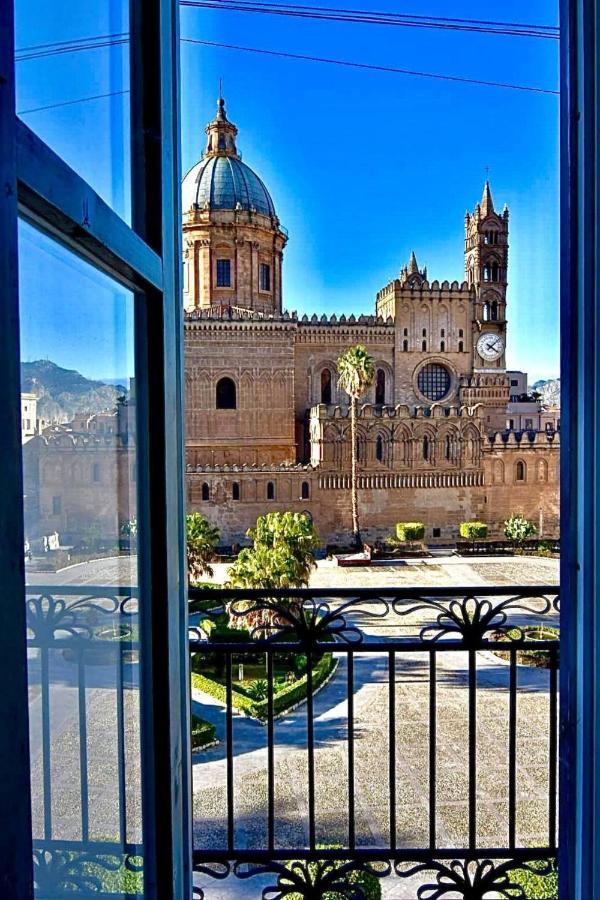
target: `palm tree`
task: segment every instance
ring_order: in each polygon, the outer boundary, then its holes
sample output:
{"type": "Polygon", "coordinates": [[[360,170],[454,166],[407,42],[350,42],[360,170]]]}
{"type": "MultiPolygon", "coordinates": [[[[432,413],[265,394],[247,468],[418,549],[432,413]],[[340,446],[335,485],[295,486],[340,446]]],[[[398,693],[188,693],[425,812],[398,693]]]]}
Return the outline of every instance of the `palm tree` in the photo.
{"type": "Polygon", "coordinates": [[[357,549],[362,549],[362,541],[360,533],[358,502],[357,457],[357,446],[356,423],[358,407],[358,401],[373,383],[375,376],[375,363],[373,358],[362,344],[351,347],[339,356],[337,361],[338,385],[350,396],[351,437],[351,490],[353,537],[357,549]]]}

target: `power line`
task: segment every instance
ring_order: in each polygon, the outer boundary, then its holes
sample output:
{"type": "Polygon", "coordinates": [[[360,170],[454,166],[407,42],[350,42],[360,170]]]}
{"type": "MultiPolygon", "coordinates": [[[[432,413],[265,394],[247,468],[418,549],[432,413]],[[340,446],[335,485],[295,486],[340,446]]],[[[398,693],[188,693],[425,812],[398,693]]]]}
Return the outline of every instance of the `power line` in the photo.
{"type": "Polygon", "coordinates": [[[558,95],[559,91],[540,87],[521,85],[512,83],[498,82],[437,73],[428,72],[371,64],[280,51],[188,38],[181,38],[182,42],[255,53],[291,59],[331,64],[354,68],[362,69],[456,82],[467,83],[490,87],[494,87],[550,95],[558,95]]]}
{"type": "Polygon", "coordinates": [[[262,2],[262,0],[180,0],[180,5],[185,7],[227,10],[328,21],[407,27],[430,28],[464,32],[527,37],[555,40],[559,38],[559,29],[555,26],[498,22],[487,20],[463,19],[361,10],[262,2]]]}
{"type": "Polygon", "coordinates": [[[30,113],[86,102],[130,93],[129,89],[125,89],[101,94],[94,95],[86,97],[58,102],[55,103],[17,111],[17,115],[24,115],[30,113]]]}

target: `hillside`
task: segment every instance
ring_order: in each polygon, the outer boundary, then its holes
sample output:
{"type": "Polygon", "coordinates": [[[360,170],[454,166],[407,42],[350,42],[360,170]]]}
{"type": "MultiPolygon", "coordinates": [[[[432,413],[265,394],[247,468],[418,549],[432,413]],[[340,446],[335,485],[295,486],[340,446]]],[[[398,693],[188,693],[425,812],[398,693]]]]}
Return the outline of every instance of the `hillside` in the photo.
{"type": "Polygon", "coordinates": [[[48,360],[21,363],[21,388],[23,392],[35,394],[38,398],[38,418],[63,422],[70,421],[76,412],[98,412],[115,407],[118,396],[128,395],[128,390],[122,385],[110,385],[103,382],[87,379],[77,371],[65,369],[48,360]]]}
{"type": "Polygon", "coordinates": [[[560,406],[560,378],[552,379],[540,380],[531,386],[531,390],[540,393],[542,397],[542,402],[544,406],[560,406]]]}

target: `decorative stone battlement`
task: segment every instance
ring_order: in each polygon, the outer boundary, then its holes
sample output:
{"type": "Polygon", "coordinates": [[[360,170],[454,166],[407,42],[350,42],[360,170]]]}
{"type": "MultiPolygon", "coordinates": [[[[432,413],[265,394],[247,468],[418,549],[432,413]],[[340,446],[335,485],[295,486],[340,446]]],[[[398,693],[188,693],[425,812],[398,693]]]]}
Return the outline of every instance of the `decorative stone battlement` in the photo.
{"type": "Polygon", "coordinates": [[[188,464],[186,467],[186,474],[190,475],[211,473],[216,474],[220,473],[225,474],[247,473],[258,474],[262,473],[269,474],[277,473],[282,474],[311,474],[316,471],[315,467],[310,464],[294,464],[264,465],[260,464],[220,465],[193,466],[188,464]]]}
{"type": "Polygon", "coordinates": [[[376,293],[376,300],[384,299],[398,291],[402,291],[404,297],[414,295],[415,299],[423,299],[419,295],[425,292],[438,292],[451,301],[456,294],[461,295],[458,299],[465,299],[464,294],[475,296],[475,291],[466,280],[459,282],[455,280],[451,282],[447,280],[442,281],[434,280],[430,282],[426,279],[420,279],[410,283],[399,278],[395,278],[376,293]]]}
{"type": "Polygon", "coordinates": [[[538,447],[547,449],[552,448],[558,450],[560,447],[560,432],[532,431],[524,431],[518,432],[513,430],[505,432],[498,432],[489,436],[489,444],[491,449],[498,450],[517,448],[521,450],[538,447]]]}
{"type": "MultiPolygon", "coordinates": [[[[379,419],[388,418],[445,420],[459,418],[480,419],[482,407],[479,403],[472,406],[444,406],[440,404],[434,404],[428,407],[421,406],[411,407],[402,403],[395,406],[388,405],[382,406],[368,403],[360,406],[358,412],[358,419],[379,419]]],[[[310,418],[329,419],[348,419],[350,414],[349,406],[318,404],[310,409],[310,418]]]]}

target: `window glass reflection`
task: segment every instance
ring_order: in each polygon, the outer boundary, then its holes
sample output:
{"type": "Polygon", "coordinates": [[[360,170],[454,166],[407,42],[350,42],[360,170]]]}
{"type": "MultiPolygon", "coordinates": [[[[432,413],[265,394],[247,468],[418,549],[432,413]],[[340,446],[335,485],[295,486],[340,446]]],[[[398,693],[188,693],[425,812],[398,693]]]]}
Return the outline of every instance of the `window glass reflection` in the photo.
{"type": "Polygon", "coordinates": [[[139,718],[139,673],[140,653],[137,588],[136,409],[133,327],[133,295],[29,226],[20,225],[22,411],[27,407],[23,435],[26,589],[27,593],[32,809],[37,896],[64,896],[82,877],[95,879],[93,888],[120,898],[142,889],[139,718]]]}

